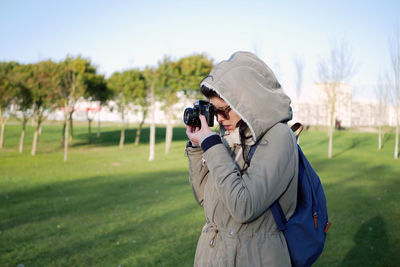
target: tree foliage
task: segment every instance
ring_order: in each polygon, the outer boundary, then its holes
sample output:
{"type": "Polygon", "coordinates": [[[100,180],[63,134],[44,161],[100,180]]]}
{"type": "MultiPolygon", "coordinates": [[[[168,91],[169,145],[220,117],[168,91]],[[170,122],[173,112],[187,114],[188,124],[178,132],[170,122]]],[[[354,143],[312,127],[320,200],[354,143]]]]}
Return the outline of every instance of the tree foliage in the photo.
{"type": "Polygon", "coordinates": [[[59,86],[59,82],[60,74],[58,64],[50,60],[42,61],[36,64],[32,65],[32,74],[27,85],[31,88],[33,104],[32,109],[33,116],[36,123],[36,127],[34,137],[31,154],[35,156],[36,152],[37,144],[40,130],[43,122],[46,118],[47,114],[53,110],[57,105],[59,99],[59,95],[57,93],[57,89],[59,86]]]}
{"type": "Polygon", "coordinates": [[[16,85],[12,80],[12,76],[14,73],[15,69],[19,64],[16,62],[0,62],[0,122],[1,126],[0,139],[0,149],[3,147],[4,139],[5,126],[10,116],[10,108],[12,103],[16,97],[16,85]]]}
{"type": "Polygon", "coordinates": [[[125,118],[127,114],[132,108],[131,104],[138,104],[143,106],[146,102],[145,85],[144,77],[141,71],[137,69],[131,69],[133,70],[128,70],[121,73],[116,71],[107,81],[107,86],[113,90],[114,100],[116,103],[123,123],[121,127],[120,148],[123,148],[125,137],[125,118]]]}

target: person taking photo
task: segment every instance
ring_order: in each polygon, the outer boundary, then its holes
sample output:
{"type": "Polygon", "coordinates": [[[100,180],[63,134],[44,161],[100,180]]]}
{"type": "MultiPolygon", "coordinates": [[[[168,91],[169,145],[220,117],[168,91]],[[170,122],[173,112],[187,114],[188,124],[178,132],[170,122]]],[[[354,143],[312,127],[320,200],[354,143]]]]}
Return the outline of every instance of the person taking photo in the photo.
{"type": "Polygon", "coordinates": [[[205,116],[199,115],[201,126],[187,126],[186,133],[189,139],[186,148],[189,164],[189,179],[196,200],[203,207],[206,221],[199,238],[194,261],[194,266],[291,266],[291,261],[284,235],[278,229],[269,207],[272,203],[278,199],[286,218],[289,219],[296,207],[297,193],[298,159],[296,138],[287,122],[292,119],[291,100],[284,92],[270,68],[255,55],[249,52],[236,52],[229,59],[218,64],[200,84],[201,93],[207,98],[214,109],[219,126],[219,134],[212,131],[205,116]],[[251,148],[258,141],[258,145],[250,162],[249,152],[251,148]]]}

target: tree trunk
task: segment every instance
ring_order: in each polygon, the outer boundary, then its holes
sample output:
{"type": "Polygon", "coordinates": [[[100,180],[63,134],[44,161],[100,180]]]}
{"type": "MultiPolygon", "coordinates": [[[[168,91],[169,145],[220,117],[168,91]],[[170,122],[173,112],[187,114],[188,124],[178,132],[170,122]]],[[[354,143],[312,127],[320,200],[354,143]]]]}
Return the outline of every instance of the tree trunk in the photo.
{"type": "Polygon", "coordinates": [[[168,155],[172,140],[173,136],[173,124],[171,118],[170,120],[171,113],[167,115],[170,118],[167,120],[166,135],[166,141],[165,150],[165,154],[168,155]]]}
{"type": "Polygon", "coordinates": [[[23,117],[22,128],[20,139],[19,148],[19,153],[22,153],[23,151],[24,143],[24,139],[26,127],[27,121],[28,121],[24,113],[23,117]]]}
{"type": "Polygon", "coordinates": [[[136,146],[138,146],[140,142],[141,130],[144,123],[143,119],[140,123],[136,132],[135,145],[136,146]]]}
{"type": "Polygon", "coordinates": [[[88,143],[90,144],[92,143],[91,134],[91,124],[92,120],[90,119],[88,119],[88,143]]]}
{"type": "Polygon", "coordinates": [[[19,153],[23,153],[24,139],[25,133],[25,129],[22,129],[20,138],[19,149],[19,153]]]}
{"type": "Polygon", "coordinates": [[[155,115],[155,110],[154,91],[154,87],[155,83],[153,81],[151,88],[151,93],[150,91],[151,97],[151,118],[150,137],[150,143],[149,150],[150,148],[149,155],[149,161],[153,161],[155,157],[155,115]]]}
{"type": "Polygon", "coordinates": [[[65,163],[68,159],[68,148],[69,140],[68,135],[69,121],[70,123],[68,116],[68,110],[67,108],[65,109],[67,113],[65,115],[65,132],[64,137],[65,135],[64,142],[64,161],[65,163]]]}
{"type": "Polygon", "coordinates": [[[39,131],[41,127],[41,116],[39,115],[37,120],[37,124],[34,135],[33,142],[32,146],[31,155],[36,155],[37,146],[39,135],[39,131]]]}
{"type": "Polygon", "coordinates": [[[101,125],[100,118],[100,110],[99,112],[97,124],[97,137],[100,137],[101,133],[101,127],[100,123],[101,125]]]}
{"type": "Polygon", "coordinates": [[[166,130],[166,141],[165,154],[167,155],[169,152],[170,147],[172,142],[173,134],[173,124],[168,124],[166,130]]]}
{"type": "Polygon", "coordinates": [[[378,150],[381,150],[382,148],[382,128],[380,125],[378,128],[378,150]]]}
{"type": "Polygon", "coordinates": [[[66,122],[64,119],[64,121],[62,130],[61,139],[61,147],[64,147],[65,137],[66,122]]]}
{"type": "Polygon", "coordinates": [[[124,124],[121,128],[121,132],[120,139],[119,148],[122,149],[123,149],[125,136],[125,129],[124,124]]]}
{"type": "Polygon", "coordinates": [[[72,142],[73,136],[74,133],[73,132],[73,120],[72,116],[73,114],[73,110],[72,110],[69,115],[69,119],[70,133],[70,137],[69,142],[73,143],[72,142]]]}
{"type": "Polygon", "coordinates": [[[328,158],[332,158],[332,152],[333,148],[332,150],[333,144],[333,127],[331,124],[329,127],[329,138],[328,153],[328,158]]]}
{"type": "Polygon", "coordinates": [[[145,119],[147,115],[147,109],[146,109],[142,107],[143,111],[142,115],[142,119],[136,132],[135,145],[136,146],[138,146],[140,142],[141,130],[143,126],[145,119]]]}
{"type": "Polygon", "coordinates": [[[121,114],[122,118],[122,122],[121,131],[120,139],[119,148],[122,149],[123,149],[125,136],[125,121],[124,110],[122,110],[121,114]]]}
{"type": "Polygon", "coordinates": [[[155,157],[155,151],[154,153],[155,145],[155,125],[154,121],[152,121],[150,129],[150,146],[149,161],[153,161],[155,157]]]}
{"type": "Polygon", "coordinates": [[[335,124],[335,120],[336,98],[336,87],[337,89],[336,85],[334,88],[331,88],[332,92],[332,96],[330,100],[330,109],[329,120],[328,133],[329,137],[328,152],[328,158],[330,159],[332,158],[333,148],[333,135],[335,124]]]}
{"type": "Polygon", "coordinates": [[[0,149],[3,148],[4,138],[5,127],[6,121],[2,121],[1,126],[0,141],[0,149]]]}
{"type": "Polygon", "coordinates": [[[2,109],[0,109],[0,121],[1,125],[0,138],[0,149],[2,149],[4,144],[4,138],[5,126],[8,119],[8,118],[5,117],[5,111],[2,109]]]}

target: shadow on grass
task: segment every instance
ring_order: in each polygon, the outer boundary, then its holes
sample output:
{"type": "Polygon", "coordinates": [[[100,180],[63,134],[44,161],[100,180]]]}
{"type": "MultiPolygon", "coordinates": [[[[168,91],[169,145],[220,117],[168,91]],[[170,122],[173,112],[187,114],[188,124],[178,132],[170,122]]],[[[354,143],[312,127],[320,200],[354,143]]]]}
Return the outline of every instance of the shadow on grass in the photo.
{"type": "Polygon", "coordinates": [[[353,138],[351,144],[349,146],[342,150],[337,153],[336,152],[333,156],[333,158],[336,158],[343,154],[343,153],[348,152],[348,151],[353,149],[360,145],[361,141],[360,138],[353,138]]]}
{"type": "Polygon", "coordinates": [[[386,259],[389,253],[389,242],[388,237],[386,231],[386,225],[384,219],[380,216],[375,216],[375,217],[364,223],[360,226],[357,232],[354,236],[354,241],[355,245],[347,254],[344,258],[340,265],[341,266],[383,266],[382,259],[386,259]]]}
{"type": "Polygon", "coordinates": [[[14,207],[9,211],[14,216],[7,218],[2,218],[0,225],[0,230],[7,230],[29,222],[34,223],[50,219],[54,217],[80,213],[88,214],[96,212],[98,208],[107,209],[120,204],[124,204],[128,201],[139,203],[143,201],[147,198],[146,194],[150,189],[153,194],[156,189],[155,184],[159,185],[159,180],[162,176],[168,183],[162,189],[162,194],[172,194],[174,190],[175,186],[183,186],[187,185],[187,180],[177,181],[176,177],[186,177],[186,172],[173,172],[148,172],[143,174],[115,176],[98,176],[80,180],[76,180],[69,182],[57,182],[37,187],[31,190],[4,192],[7,197],[5,202],[10,202],[14,207]]]}
{"type": "Polygon", "coordinates": [[[393,206],[397,205],[398,199],[397,189],[400,188],[400,180],[394,178],[399,176],[397,168],[384,165],[371,165],[367,162],[340,158],[333,161],[319,159],[312,162],[313,166],[318,166],[317,173],[329,171],[331,174],[338,173],[342,174],[340,178],[335,177],[334,182],[325,183],[324,177],[320,177],[324,187],[327,200],[329,219],[332,223],[328,236],[324,252],[318,260],[315,266],[399,266],[400,258],[398,252],[400,248],[397,236],[389,236],[387,227],[393,233],[393,227],[397,227],[398,215],[393,210],[393,206]],[[340,254],[339,251],[345,251],[347,254],[340,254]]]}
{"type": "MultiPolygon", "coordinates": [[[[121,132],[120,130],[115,130],[109,131],[103,130],[99,138],[96,135],[96,133],[92,133],[92,141],[91,145],[100,146],[115,146],[119,145],[121,132]]],[[[173,132],[173,141],[178,141],[187,140],[186,131],[185,127],[180,126],[178,127],[174,127],[173,132]]],[[[86,145],[88,145],[88,133],[79,133],[74,136],[74,141],[73,146],[76,147],[86,145]]],[[[132,129],[125,129],[125,140],[124,144],[133,144],[135,141],[137,128],[132,129]]],[[[165,142],[165,134],[166,130],[165,127],[156,127],[156,134],[155,139],[156,143],[160,143],[165,142]]],[[[149,144],[150,128],[146,127],[147,128],[142,128],[140,140],[140,144],[149,144]]]]}
{"type": "Polygon", "coordinates": [[[200,227],[198,222],[202,220],[200,214],[201,210],[195,202],[194,198],[188,198],[192,194],[187,179],[187,171],[166,171],[112,176],[101,176],[67,182],[56,182],[31,189],[5,192],[7,197],[0,200],[2,211],[0,226],[1,237],[8,245],[0,247],[0,261],[7,266],[15,266],[22,263],[28,266],[117,266],[119,264],[129,266],[152,266],[158,264],[172,266],[192,265],[195,248],[200,227]],[[192,200],[187,202],[181,199],[192,200]],[[192,218],[197,217],[197,221],[192,218]]]}
{"type": "Polygon", "coordinates": [[[385,133],[384,136],[382,143],[382,148],[384,147],[387,142],[391,139],[393,134],[391,133],[393,132],[388,132],[390,133],[385,133]]]}

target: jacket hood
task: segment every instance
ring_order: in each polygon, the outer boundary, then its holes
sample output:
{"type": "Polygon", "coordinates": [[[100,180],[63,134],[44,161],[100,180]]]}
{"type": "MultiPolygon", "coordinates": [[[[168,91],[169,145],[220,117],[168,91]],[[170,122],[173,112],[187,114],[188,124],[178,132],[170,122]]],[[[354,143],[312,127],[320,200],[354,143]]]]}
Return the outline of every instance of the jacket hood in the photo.
{"type": "Polygon", "coordinates": [[[286,122],[292,119],[292,110],[290,106],[291,100],[284,92],[272,71],[266,64],[255,55],[249,52],[236,52],[227,60],[223,61],[216,65],[209,75],[201,82],[200,86],[204,86],[216,91],[221,97],[244,121],[249,127],[254,141],[258,140],[261,136],[277,123],[282,122],[286,122]]]}

